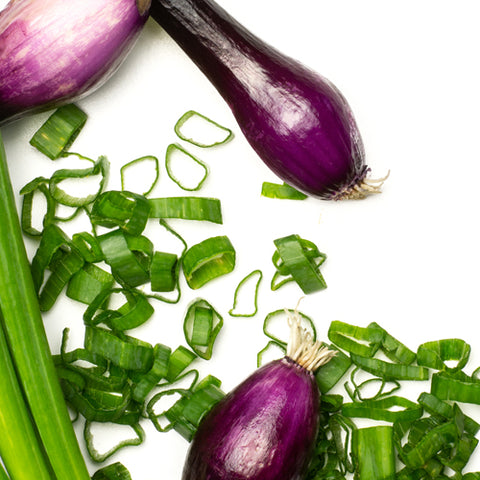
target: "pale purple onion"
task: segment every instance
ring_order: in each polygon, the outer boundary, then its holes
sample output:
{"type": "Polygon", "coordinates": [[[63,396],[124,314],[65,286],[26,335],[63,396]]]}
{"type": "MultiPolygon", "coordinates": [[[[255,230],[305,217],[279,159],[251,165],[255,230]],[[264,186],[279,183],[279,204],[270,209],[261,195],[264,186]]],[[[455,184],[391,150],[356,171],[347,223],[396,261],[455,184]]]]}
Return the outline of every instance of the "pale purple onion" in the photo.
{"type": "Polygon", "coordinates": [[[115,72],[133,46],[148,17],[150,0],[12,0],[0,14],[0,125],[34,112],[51,108],[77,100],[98,88],[115,72]]]}

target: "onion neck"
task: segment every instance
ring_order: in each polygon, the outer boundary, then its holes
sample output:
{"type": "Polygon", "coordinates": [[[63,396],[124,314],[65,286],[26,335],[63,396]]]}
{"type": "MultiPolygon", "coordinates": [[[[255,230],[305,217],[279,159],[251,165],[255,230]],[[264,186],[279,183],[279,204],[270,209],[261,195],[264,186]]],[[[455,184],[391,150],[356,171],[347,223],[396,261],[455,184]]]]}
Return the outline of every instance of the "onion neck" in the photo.
{"type": "Polygon", "coordinates": [[[254,94],[255,79],[262,83],[264,66],[255,61],[259,51],[262,47],[262,42],[245,28],[223,9],[211,0],[152,0],[151,16],[172,38],[192,60],[226,100],[230,104],[230,95],[237,90],[248,90],[249,94],[254,94]]]}

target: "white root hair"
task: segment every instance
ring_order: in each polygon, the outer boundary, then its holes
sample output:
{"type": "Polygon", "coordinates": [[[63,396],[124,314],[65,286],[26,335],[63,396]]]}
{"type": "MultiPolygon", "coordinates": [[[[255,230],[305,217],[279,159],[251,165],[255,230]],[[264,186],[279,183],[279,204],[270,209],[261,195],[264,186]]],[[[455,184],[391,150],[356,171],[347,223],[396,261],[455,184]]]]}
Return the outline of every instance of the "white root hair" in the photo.
{"type": "Polygon", "coordinates": [[[381,189],[384,183],[389,176],[390,172],[388,172],[384,177],[376,179],[363,179],[360,183],[356,184],[338,195],[337,200],[348,200],[363,199],[372,194],[376,194],[381,193],[381,189]]]}
{"type": "Polygon", "coordinates": [[[332,357],[336,355],[336,351],[331,350],[320,341],[313,341],[312,334],[305,329],[301,324],[301,318],[296,308],[294,312],[286,311],[290,332],[290,336],[286,353],[289,358],[299,365],[308,370],[313,371],[329,362],[332,357]]]}

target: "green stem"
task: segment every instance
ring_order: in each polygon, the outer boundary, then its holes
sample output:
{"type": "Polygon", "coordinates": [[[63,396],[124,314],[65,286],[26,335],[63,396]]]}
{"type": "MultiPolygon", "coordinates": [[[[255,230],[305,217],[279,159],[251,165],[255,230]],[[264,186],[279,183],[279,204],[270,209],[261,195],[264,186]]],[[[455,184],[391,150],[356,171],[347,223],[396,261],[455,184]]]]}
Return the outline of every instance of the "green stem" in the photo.
{"type": "Polygon", "coordinates": [[[0,263],[0,305],[3,315],[5,333],[18,377],[45,450],[58,479],[90,480],[90,478],[74,432],[60,386],[49,347],[31,274],[30,266],[25,249],[13,191],[10,180],[4,147],[0,133],[0,263]]]}

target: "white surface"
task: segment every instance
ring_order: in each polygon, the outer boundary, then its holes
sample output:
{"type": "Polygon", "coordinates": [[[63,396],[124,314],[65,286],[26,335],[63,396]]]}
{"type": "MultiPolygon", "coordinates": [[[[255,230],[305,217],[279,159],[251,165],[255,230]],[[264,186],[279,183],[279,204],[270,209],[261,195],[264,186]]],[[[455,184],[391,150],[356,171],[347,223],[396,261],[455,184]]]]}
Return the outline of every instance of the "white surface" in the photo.
{"type": "MultiPolygon", "coordinates": [[[[196,364],[202,373],[219,375],[227,391],[255,369],[256,353],[267,342],[261,331],[264,315],[273,309],[294,308],[302,292],[293,284],[273,293],[269,288],[274,238],[294,233],[313,241],[329,256],[322,270],[329,288],[302,300],[301,310],[316,320],[320,336],[325,336],[330,322],[336,319],[363,326],[374,320],[413,349],[424,341],[457,336],[471,342],[473,352],[468,371],[480,364],[478,289],[480,268],[478,216],[480,73],[477,67],[480,38],[477,0],[457,2],[435,0],[391,2],[380,0],[301,0],[293,4],[284,0],[218,0],[221,5],[262,38],[326,76],[343,91],[355,113],[367,150],[367,161],[376,178],[392,171],[382,194],[359,202],[329,203],[311,199],[301,203],[260,198],[261,182],[277,180],[247,145],[225,103],[198,70],[157,25],[149,21],[135,49],[115,77],[96,93],[79,103],[91,117],[72,149],[90,157],[106,154],[112,163],[110,187],[119,187],[119,166],[146,153],[162,158],[167,144],[175,140],[172,128],[176,120],[188,109],[194,109],[234,129],[237,138],[222,148],[193,152],[210,165],[210,177],[199,194],[221,198],[225,223],[220,226],[171,222],[191,245],[211,235],[227,234],[236,248],[238,261],[235,272],[193,293],[184,285],[182,303],[172,306],[157,304],[155,318],[133,334],[150,341],[167,343],[174,347],[182,341],[181,324],[186,304],[199,295],[207,299],[224,315],[225,323],[211,361],[196,364]],[[254,318],[231,318],[227,313],[232,304],[234,288],[243,276],[258,267],[265,273],[259,296],[260,313],[254,318]]],[[[126,449],[109,460],[124,462],[135,480],[180,479],[187,443],[177,433],[159,434],[145,422],[147,441],[143,446],[126,449]]],[[[17,191],[29,180],[59,167],[29,147],[28,140],[46,116],[38,115],[2,129],[13,183],[17,191]]],[[[73,331],[72,345],[81,344],[83,307],[62,299],[44,318],[53,350],[57,352],[62,328],[69,326],[73,331]]],[[[153,196],[184,194],[168,178],[162,166],[161,181],[153,196]]],[[[467,470],[480,470],[480,454],[477,450],[467,470]]],[[[428,384],[400,391],[415,398],[428,384]]],[[[480,420],[480,408],[468,406],[465,411],[480,420]]],[[[89,463],[92,472],[99,467],[89,463]]]]}

